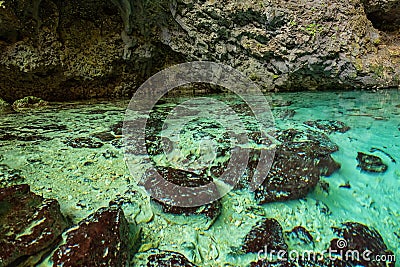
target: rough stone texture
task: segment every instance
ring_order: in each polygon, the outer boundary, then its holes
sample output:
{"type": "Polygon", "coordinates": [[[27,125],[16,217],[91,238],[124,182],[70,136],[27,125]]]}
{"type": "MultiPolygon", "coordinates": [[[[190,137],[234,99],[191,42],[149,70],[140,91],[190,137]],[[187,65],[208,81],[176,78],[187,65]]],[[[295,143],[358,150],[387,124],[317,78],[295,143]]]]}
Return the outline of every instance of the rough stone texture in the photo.
{"type": "Polygon", "coordinates": [[[182,267],[180,266],[189,267],[193,267],[197,266],[195,265],[188,260],[185,256],[177,252],[167,251],[158,251],[160,252],[150,255],[147,259],[147,267],[182,267]]]}
{"type": "Polygon", "coordinates": [[[102,208],[82,221],[75,227],[70,229],[66,234],[66,243],[56,250],[53,255],[54,266],[109,266],[124,267],[129,266],[131,243],[129,232],[130,232],[128,223],[121,208],[115,206],[108,208],[102,208]]]}
{"type": "Polygon", "coordinates": [[[388,167],[387,165],[383,163],[382,159],[377,156],[372,155],[360,152],[359,151],[357,155],[358,167],[360,167],[362,171],[370,172],[381,173],[386,171],[388,167]]]}
{"type": "Polygon", "coordinates": [[[245,237],[243,247],[242,245],[242,250],[247,253],[257,253],[261,251],[265,252],[266,248],[269,251],[273,250],[276,251],[281,251],[279,250],[287,251],[288,247],[284,240],[281,226],[277,220],[273,219],[266,218],[258,223],[250,231],[245,237]]]}
{"type": "Polygon", "coordinates": [[[399,85],[398,52],[398,43],[393,55],[380,60],[377,56],[369,59],[368,55],[379,54],[377,50],[388,51],[387,47],[377,45],[382,41],[379,33],[365,15],[363,6],[358,0],[346,1],[292,1],[274,0],[269,2],[255,1],[184,1],[185,4],[179,3],[176,8],[175,18],[179,26],[174,30],[170,28],[165,30],[163,41],[176,51],[196,59],[220,61],[228,64],[243,71],[252,79],[268,89],[311,89],[344,88],[399,85]]]}
{"type": "Polygon", "coordinates": [[[12,105],[13,109],[16,111],[39,108],[48,105],[48,102],[45,101],[39,98],[32,96],[28,96],[21,99],[15,101],[12,105]]]}
{"type": "Polygon", "coordinates": [[[79,137],[75,138],[70,138],[63,142],[67,145],[74,148],[99,148],[103,146],[103,143],[96,140],[92,138],[88,137],[79,137]]]}
{"type": "Polygon", "coordinates": [[[288,129],[277,134],[277,140],[283,143],[277,147],[273,164],[266,178],[262,184],[255,192],[255,197],[262,203],[302,198],[317,185],[321,175],[328,176],[341,167],[333,160],[330,154],[338,150],[337,145],[329,140],[326,135],[317,131],[288,129]]]}
{"type": "MultiPolygon", "coordinates": [[[[161,205],[164,212],[175,214],[183,214],[187,215],[196,214],[201,214],[206,216],[211,219],[215,219],[220,213],[221,209],[221,205],[219,200],[214,201],[208,204],[202,206],[188,207],[182,207],[173,205],[174,201],[177,197],[177,195],[173,196],[169,196],[165,194],[162,195],[163,202],[158,200],[154,199],[153,200],[161,205]]],[[[201,176],[194,173],[169,167],[165,168],[158,167],[158,171],[166,181],[182,187],[200,187],[212,182],[212,178],[205,176],[201,176]]],[[[161,185],[154,183],[153,179],[148,179],[145,184],[145,188],[154,194],[158,194],[155,190],[161,185]]],[[[204,190],[198,190],[206,194],[202,195],[207,199],[210,198],[214,199],[219,193],[215,185],[212,188],[213,190],[209,192],[204,190]]],[[[172,193],[172,190],[168,191],[172,193]]],[[[175,193],[179,194],[178,192],[175,193]]]]}
{"type": "Polygon", "coordinates": [[[339,132],[342,133],[346,132],[351,128],[340,121],[330,120],[317,120],[315,121],[308,121],[304,122],[304,124],[314,128],[317,129],[321,130],[328,134],[335,132],[339,132]]]}
{"type": "Polygon", "coordinates": [[[345,256],[347,251],[357,251],[361,254],[368,250],[371,252],[364,255],[370,258],[370,260],[363,258],[365,257],[353,258],[347,259],[348,262],[354,265],[371,266],[377,267],[384,266],[395,266],[395,262],[383,261],[379,261],[381,262],[375,260],[377,255],[387,255],[385,256],[393,255],[393,252],[389,251],[382,238],[376,230],[368,228],[368,227],[362,224],[354,222],[347,222],[342,224],[342,226],[338,228],[334,228],[335,231],[343,240],[344,238],[346,246],[340,245],[339,239],[332,239],[330,248],[345,256]]]}
{"type": "Polygon", "coordinates": [[[81,98],[120,96],[129,95],[149,76],[164,67],[175,63],[199,59],[222,62],[240,70],[267,90],[362,88],[400,86],[400,36],[398,28],[399,0],[376,1],[372,0],[330,1],[326,0],[300,1],[273,0],[269,1],[240,0],[228,1],[199,0],[157,1],[109,0],[72,1],[50,0],[16,1],[6,0],[0,11],[0,96],[10,102],[28,95],[40,97],[46,100],[61,100],[81,98]]]}
{"type": "Polygon", "coordinates": [[[61,234],[68,225],[60,210],[57,200],[45,199],[31,192],[28,185],[24,184],[0,189],[0,253],[0,266],[16,266],[25,262],[29,266],[33,266],[41,257],[30,257],[53,249],[61,239],[61,234]]]}

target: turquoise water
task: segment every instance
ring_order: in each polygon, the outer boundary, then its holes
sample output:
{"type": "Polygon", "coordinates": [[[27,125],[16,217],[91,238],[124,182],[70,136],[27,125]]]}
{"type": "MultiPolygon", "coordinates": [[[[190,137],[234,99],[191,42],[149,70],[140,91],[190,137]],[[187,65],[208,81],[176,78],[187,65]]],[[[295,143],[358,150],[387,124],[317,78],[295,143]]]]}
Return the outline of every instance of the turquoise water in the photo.
{"type": "MultiPolygon", "coordinates": [[[[322,181],[329,183],[329,194],[318,185],[305,199],[258,205],[251,192],[244,190],[230,191],[222,200],[222,212],[215,222],[201,216],[168,215],[151,202],[145,192],[135,184],[137,177],[132,177],[125,163],[121,133],[112,130],[115,125],[123,121],[129,100],[63,103],[53,103],[45,109],[0,115],[1,158],[2,173],[18,173],[21,178],[14,181],[28,183],[33,191],[47,198],[56,198],[60,203],[62,212],[76,222],[103,206],[107,206],[110,200],[121,199],[127,200],[123,206],[128,221],[137,223],[142,226],[142,244],[134,259],[138,266],[150,248],[156,248],[181,252],[190,260],[200,266],[243,266],[256,259],[256,255],[235,255],[235,248],[240,247],[242,238],[259,219],[266,216],[276,218],[286,232],[299,225],[306,227],[315,239],[315,252],[324,250],[334,236],[331,227],[347,221],[359,222],[378,230],[390,250],[400,257],[400,200],[397,195],[400,190],[400,92],[395,90],[372,92],[308,92],[272,94],[268,95],[276,129],[305,128],[303,122],[317,119],[342,121],[351,128],[346,133],[332,133],[328,137],[340,147],[332,156],[342,167],[330,177],[321,177],[322,181]],[[380,157],[388,167],[385,173],[373,174],[361,171],[357,166],[357,152],[369,153],[380,157]],[[80,148],[72,147],[75,138],[87,138],[96,148],[80,148]],[[348,183],[350,188],[342,187],[348,183]]],[[[202,150],[209,143],[193,144],[189,145],[190,137],[186,137],[186,143],[180,145],[185,157],[197,149],[206,156],[195,155],[192,162],[183,161],[178,158],[173,163],[180,168],[210,163],[215,156],[212,151],[202,150]]],[[[166,100],[155,109],[164,112],[166,107],[194,97],[186,96],[166,100]]],[[[227,94],[202,96],[230,103],[238,101],[227,94]]],[[[186,125],[173,117],[164,132],[173,132],[174,125],[186,125]]],[[[137,176],[141,176],[145,164],[138,159],[136,163],[137,176]]],[[[245,114],[239,114],[245,125],[252,125],[252,120],[245,114]]],[[[164,163],[167,157],[157,156],[155,160],[159,165],[164,163]]],[[[208,134],[222,136],[223,132],[216,130],[208,134]]],[[[193,126],[191,131],[201,131],[198,127],[193,126]]],[[[292,243],[292,248],[302,250],[292,243]]]]}

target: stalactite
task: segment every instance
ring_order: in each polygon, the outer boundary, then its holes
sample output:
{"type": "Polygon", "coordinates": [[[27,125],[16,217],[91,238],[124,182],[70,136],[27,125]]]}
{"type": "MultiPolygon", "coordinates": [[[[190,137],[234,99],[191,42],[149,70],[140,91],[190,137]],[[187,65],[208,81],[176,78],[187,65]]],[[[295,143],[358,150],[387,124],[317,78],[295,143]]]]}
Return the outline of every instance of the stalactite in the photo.
{"type": "Polygon", "coordinates": [[[135,42],[132,36],[131,37],[133,27],[132,26],[132,21],[131,23],[133,9],[130,0],[112,0],[113,5],[114,4],[118,7],[124,26],[124,28],[121,34],[121,37],[125,45],[124,49],[123,58],[124,59],[128,60],[129,59],[131,55],[130,48],[134,46],[135,42]]]}

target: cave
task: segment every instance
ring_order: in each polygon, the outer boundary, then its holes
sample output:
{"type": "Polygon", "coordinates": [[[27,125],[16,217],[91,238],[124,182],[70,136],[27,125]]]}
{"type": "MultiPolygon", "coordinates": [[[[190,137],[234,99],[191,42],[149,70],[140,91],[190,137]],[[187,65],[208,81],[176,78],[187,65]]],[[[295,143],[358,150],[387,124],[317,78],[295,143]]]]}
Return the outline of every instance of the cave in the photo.
{"type": "Polygon", "coordinates": [[[396,0],[382,2],[376,1],[366,0],[362,0],[364,9],[368,19],[370,20],[375,28],[381,31],[389,33],[398,31],[400,28],[400,1],[396,0]]]}

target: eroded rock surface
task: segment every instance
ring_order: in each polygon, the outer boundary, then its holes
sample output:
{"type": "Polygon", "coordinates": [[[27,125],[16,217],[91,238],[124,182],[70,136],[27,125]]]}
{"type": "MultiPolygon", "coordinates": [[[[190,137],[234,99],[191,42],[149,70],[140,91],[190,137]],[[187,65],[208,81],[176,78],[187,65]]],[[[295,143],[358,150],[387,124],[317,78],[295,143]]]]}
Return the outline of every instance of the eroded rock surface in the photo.
{"type": "MultiPolygon", "coordinates": [[[[164,212],[175,214],[183,214],[187,215],[194,214],[202,214],[214,220],[220,213],[221,205],[218,199],[202,206],[186,207],[178,206],[173,204],[175,199],[181,197],[179,190],[168,190],[169,184],[163,185],[151,178],[146,181],[145,188],[157,196],[158,188],[161,187],[165,190],[159,197],[164,201],[154,200],[161,205],[164,212]],[[168,195],[169,192],[173,195],[168,195]]],[[[213,181],[211,177],[198,175],[194,173],[169,167],[167,168],[158,167],[158,171],[167,182],[183,187],[199,187],[198,197],[204,197],[204,203],[209,199],[213,199],[218,198],[219,194],[216,185],[212,183],[211,190],[201,188],[201,187],[209,184],[213,181]]]]}
{"type": "Polygon", "coordinates": [[[287,251],[288,247],[284,240],[283,235],[282,228],[278,221],[272,218],[266,218],[256,224],[245,237],[243,247],[242,245],[242,250],[247,253],[257,253],[261,251],[265,253],[265,250],[272,251],[270,250],[279,251],[287,251]]]}
{"type": "Polygon", "coordinates": [[[265,180],[262,184],[255,192],[255,197],[262,203],[302,198],[317,185],[321,175],[328,176],[341,167],[338,163],[334,161],[330,154],[338,150],[338,146],[334,143],[324,134],[316,131],[289,129],[278,133],[277,138],[282,144],[277,147],[274,160],[271,168],[265,180]]]}
{"type": "Polygon", "coordinates": [[[217,1],[136,1],[100,0],[86,1],[24,0],[20,1],[5,1],[0,11],[1,24],[0,29],[0,95],[9,102],[30,95],[40,97],[46,100],[62,100],[79,98],[128,96],[148,77],[164,67],[177,63],[198,60],[206,60],[224,63],[244,72],[249,78],[258,83],[266,90],[361,88],[400,86],[398,33],[399,11],[398,0],[376,1],[371,0],[331,1],[292,1],[276,0],[255,4],[250,0],[225,2],[217,1]],[[378,30],[389,31],[389,35],[378,30]]]}
{"type": "Polygon", "coordinates": [[[340,227],[334,228],[335,231],[342,240],[338,239],[332,239],[330,249],[335,250],[339,254],[346,255],[346,252],[351,251],[358,251],[362,255],[367,257],[349,257],[348,262],[354,265],[371,266],[381,267],[388,266],[395,266],[394,256],[393,252],[389,251],[380,234],[374,229],[372,229],[362,224],[354,222],[346,222],[340,227]],[[377,261],[377,259],[382,259],[383,256],[387,259],[391,258],[393,261],[377,261]],[[363,253],[368,250],[370,252],[363,253]]]}
{"type": "Polygon", "coordinates": [[[380,157],[369,154],[358,152],[357,157],[358,165],[363,171],[377,173],[381,173],[386,171],[388,167],[382,160],[380,157]]]}
{"type": "Polygon", "coordinates": [[[169,251],[160,251],[157,253],[155,253],[147,257],[147,267],[179,267],[183,266],[188,267],[196,267],[196,265],[195,265],[188,260],[185,256],[177,252],[169,251]]]}
{"type": "Polygon", "coordinates": [[[114,206],[110,208],[102,208],[82,221],[75,227],[70,229],[66,234],[66,243],[55,251],[52,258],[55,266],[108,266],[124,267],[129,265],[132,244],[129,236],[130,232],[129,226],[121,208],[114,206]]]}
{"type": "Polygon", "coordinates": [[[0,248],[0,266],[16,266],[25,262],[29,266],[34,266],[36,262],[40,260],[40,255],[54,248],[61,239],[61,234],[68,225],[66,220],[60,211],[60,207],[57,201],[52,199],[45,199],[31,192],[28,185],[24,184],[0,189],[0,248]]]}
{"type": "Polygon", "coordinates": [[[315,121],[308,121],[304,122],[304,124],[323,131],[328,134],[330,133],[337,132],[343,133],[348,131],[351,128],[342,122],[335,120],[317,120],[315,121]]]}

